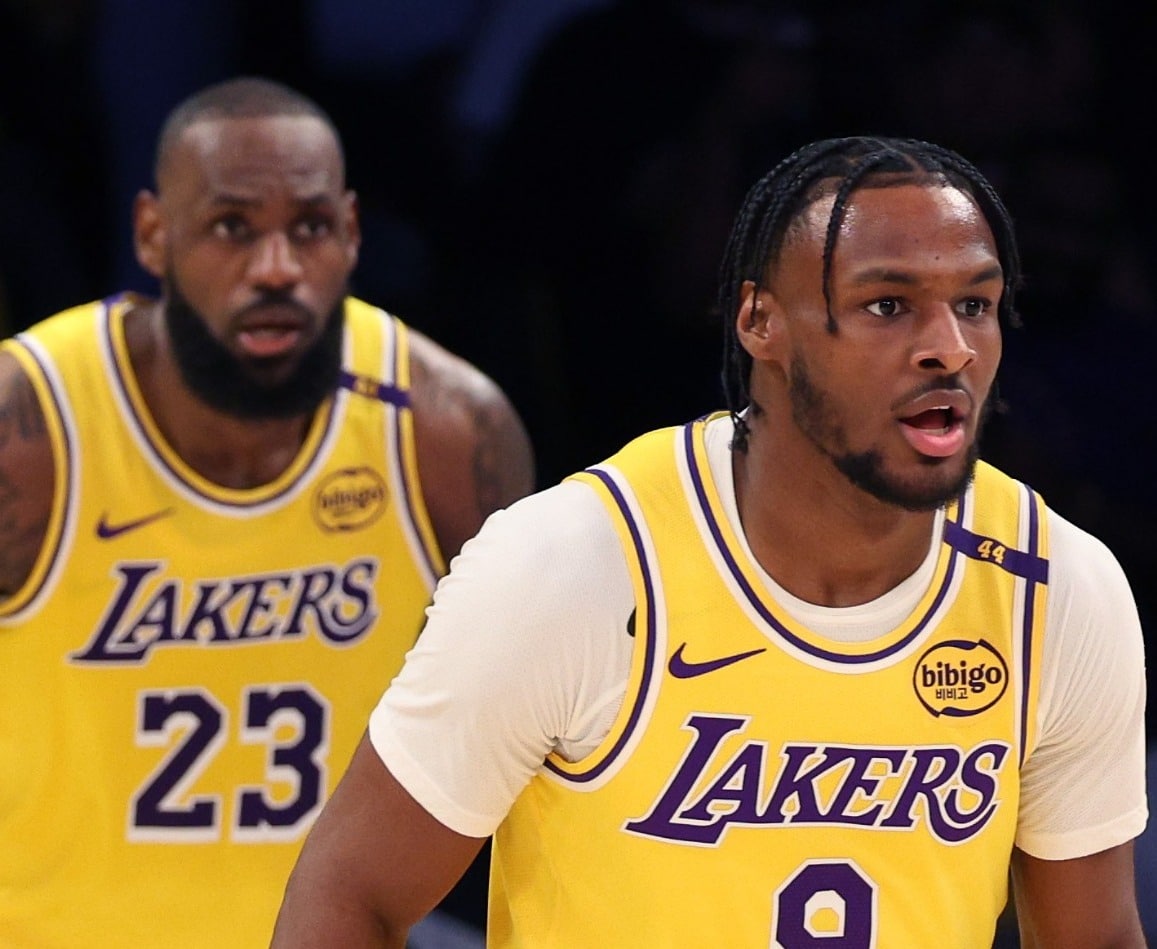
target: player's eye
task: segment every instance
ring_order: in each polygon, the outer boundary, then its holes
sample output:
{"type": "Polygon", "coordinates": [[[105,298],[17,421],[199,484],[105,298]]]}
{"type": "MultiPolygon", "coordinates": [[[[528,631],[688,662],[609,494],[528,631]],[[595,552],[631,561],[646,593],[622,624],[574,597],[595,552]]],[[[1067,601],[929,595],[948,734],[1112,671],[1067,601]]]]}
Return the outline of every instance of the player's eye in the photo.
{"type": "Polygon", "coordinates": [[[330,218],[322,216],[303,219],[296,223],[292,232],[293,239],[297,241],[306,241],[317,240],[327,236],[333,231],[333,224],[330,218]]]}
{"type": "Polygon", "coordinates": [[[245,239],[251,235],[251,229],[243,216],[235,214],[229,214],[216,219],[212,224],[212,232],[219,238],[230,240],[240,240],[245,239]]]}
{"type": "Polygon", "coordinates": [[[990,301],[982,298],[972,297],[964,300],[959,303],[956,308],[959,315],[972,318],[983,316],[991,307],[990,301]]]}
{"type": "Polygon", "coordinates": [[[883,317],[894,317],[904,312],[903,302],[898,298],[888,297],[873,302],[866,305],[865,309],[872,314],[883,317]]]}

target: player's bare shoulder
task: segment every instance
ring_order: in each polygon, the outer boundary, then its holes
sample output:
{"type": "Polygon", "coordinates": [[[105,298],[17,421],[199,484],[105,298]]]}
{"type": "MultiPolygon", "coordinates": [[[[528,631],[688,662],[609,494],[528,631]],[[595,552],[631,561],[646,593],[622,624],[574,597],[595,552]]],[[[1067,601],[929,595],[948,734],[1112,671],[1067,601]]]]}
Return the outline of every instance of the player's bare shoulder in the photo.
{"type": "Polygon", "coordinates": [[[443,554],[448,561],[479,528],[488,515],[531,492],[536,484],[533,451],[522,420],[503,390],[487,375],[422,334],[410,330],[411,390],[420,480],[428,511],[443,554]]]}
{"type": "Polygon", "coordinates": [[[52,449],[44,414],[33,386],[16,358],[0,349],[0,601],[17,592],[31,573],[45,536],[52,508],[54,485],[52,449]]]}

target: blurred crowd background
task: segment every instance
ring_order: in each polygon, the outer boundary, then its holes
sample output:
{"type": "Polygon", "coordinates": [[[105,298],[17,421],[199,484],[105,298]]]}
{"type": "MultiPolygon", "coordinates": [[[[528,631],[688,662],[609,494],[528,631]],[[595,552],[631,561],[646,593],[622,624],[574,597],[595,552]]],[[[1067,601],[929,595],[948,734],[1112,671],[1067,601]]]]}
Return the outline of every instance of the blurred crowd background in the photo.
{"type": "Polygon", "coordinates": [[[1157,656],[1155,520],[1147,475],[1154,435],[1146,354],[1157,353],[1155,195],[1152,164],[1155,28],[1112,4],[1021,2],[622,0],[0,0],[0,327],[10,333],[57,310],[122,289],[152,290],[131,256],[129,210],[133,193],[151,184],[152,145],[163,116],[178,99],[209,82],[242,73],[277,77],[312,96],[331,113],[345,139],[350,184],[360,193],[365,241],[353,288],[477,363],[504,386],[526,420],[539,457],[541,487],[603,457],[643,429],[683,421],[721,405],[718,371],[722,334],[711,304],[724,240],[747,187],[791,149],[817,137],[865,132],[923,137],[953,147],[977,164],[1002,193],[1018,227],[1026,274],[1022,330],[1008,333],[999,389],[1009,409],[990,426],[986,456],[1040,490],[1055,509],[1108,543],[1131,576],[1153,656],[1157,656]]]}
{"type": "Polygon", "coordinates": [[[1006,199],[1019,229],[1027,278],[1020,301],[1025,329],[1008,334],[1000,390],[1009,412],[992,424],[986,454],[1041,490],[1060,512],[1105,539],[1126,565],[1150,628],[1155,628],[1153,510],[1147,491],[1152,423],[1144,354],[1157,352],[1157,241],[1149,143],[1155,139],[1153,29],[1110,5],[1058,0],[939,3],[887,0],[459,0],[0,0],[0,326],[10,332],[67,306],[123,289],[153,290],[132,257],[128,214],[134,193],[151,184],[152,145],[163,116],[181,97],[210,82],[241,73],[271,75],[313,96],[332,114],[346,141],[350,182],[360,195],[366,241],[353,290],[402,316],[482,366],[508,390],[532,430],[544,486],[604,456],[642,429],[684,420],[721,404],[717,373],[722,334],[711,304],[725,237],[747,187],[789,150],[816,137],[854,133],[909,134],[952,146],[979,165],[1006,199]]]}

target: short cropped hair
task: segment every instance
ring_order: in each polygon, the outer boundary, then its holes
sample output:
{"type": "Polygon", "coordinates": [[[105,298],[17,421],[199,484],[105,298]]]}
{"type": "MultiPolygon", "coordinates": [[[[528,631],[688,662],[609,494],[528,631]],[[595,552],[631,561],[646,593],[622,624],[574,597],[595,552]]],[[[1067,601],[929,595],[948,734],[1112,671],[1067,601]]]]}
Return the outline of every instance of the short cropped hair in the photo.
{"type": "Polygon", "coordinates": [[[243,118],[285,116],[311,116],[323,122],[333,135],[343,165],[344,157],[341,138],[332,119],[323,108],[310,98],[282,83],[262,77],[242,76],[217,83],[198,91],[181,102],[169,113],[162,126],[157,141],[154,159],[154,179],[158,181],[165,162],[184,131],[200,121],[224,118],[243,118]]]}

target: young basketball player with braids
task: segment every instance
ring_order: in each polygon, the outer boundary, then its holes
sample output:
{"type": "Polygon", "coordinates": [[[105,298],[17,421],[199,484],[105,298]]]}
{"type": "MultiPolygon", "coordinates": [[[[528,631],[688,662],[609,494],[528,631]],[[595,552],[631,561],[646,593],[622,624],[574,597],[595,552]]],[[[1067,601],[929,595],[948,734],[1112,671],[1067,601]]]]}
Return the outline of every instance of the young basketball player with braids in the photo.
{"type": "Polygon", "coordinates": [[[730,411],[640,437],[607,461],[491,517],[439,586],[422,637],[370,720],[369,733],[303,849],[272,941],[276,947],[402,945],[407,927],[429,910],[493,832],[489,941],[495,946],[962,947],[990,947],[1011,879],[1025,947],[1141,947],[1130,842],[1145,827],[1143,644],[1132,593],[1116,560],[1101,543],[1050,510],[1035,491],[977,459],[1000,356],[1002,324],[1012,323],[1020,263],[1008,213],[980,172],[952,151],[919,141],[857,137],[818,142],[789,156],[750,191],[725,254],[720,299],[728,336],[725,375],[730,411]]]}
{"type": "Polygon", "coordinates": [[[267,944],[290,870],[312,820],[348,762],[382,689],[414,642],[437,577],[489,513],[533,489],[533,460],[523,425],[494,381],[385,312],[351,296],[348,285],[359,251],[358,218],[337,132],[317,104],[280,84],[244,77],[200,91],[173,111],[159,136],[155,191],[139,195],[134,219],[138,259],[162,286],[159,300],[123,295],[77,307],[32,328],[0,346],[0,944],[6,947],[249,947],[267,944]]]}

